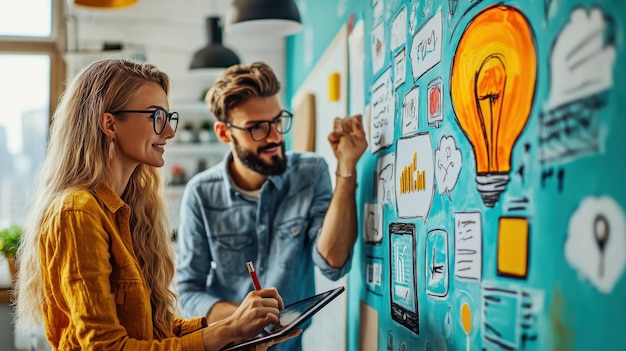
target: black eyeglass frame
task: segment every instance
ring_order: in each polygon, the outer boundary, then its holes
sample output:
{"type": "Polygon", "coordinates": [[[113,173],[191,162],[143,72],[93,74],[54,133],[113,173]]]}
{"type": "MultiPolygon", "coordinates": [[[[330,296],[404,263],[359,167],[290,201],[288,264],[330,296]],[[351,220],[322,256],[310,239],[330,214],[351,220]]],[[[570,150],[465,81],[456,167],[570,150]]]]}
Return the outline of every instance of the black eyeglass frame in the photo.
{"type": "Polygon", "coordinates": [[[228,122],[224,124],[229,128],[234,128],[240,130],[249,132],[250,138],[254,141],[259,142],[267,138],[271,131],[272,123],[275,127],[276,131],[280,134],[286,134],[291,128],[292,124],[293,114],[289,111],[285,110],[281,110],[279,114],[270,121],[260,121],[254,124],[249,127],[242,127],[236,126],[228,122]],[[266,134],[261,138],[257,140],[253,135],[253,130],[263,124],[267,124],[268,126],[266,134]],[[278,124],[280,120],[285,118],[289,118],[289,124],[287,128],[278,128],[278,124]]]}
{"type": "Polygon", "coordinates": [[[112,114],[123,113],[142,113],[151,114],[151,118],[153,122],[153,128],[154,132],[158,135],[162,134],[165,129],[167,123],[169,123],[171,127],[172,125],[171,121],[174,120],[176,121],[175,125],[172,128],[174,132],[176,132],[179,120],[179,116],[178,112],[168,112],[162,108],[156,108],[153,110],[120,110],[112,113],[112,114]],[[158,111],[163,111],[167,117],[166,118],[167,122],[163,124],[160,131],[157,131],[157,115],[158,111]]]}

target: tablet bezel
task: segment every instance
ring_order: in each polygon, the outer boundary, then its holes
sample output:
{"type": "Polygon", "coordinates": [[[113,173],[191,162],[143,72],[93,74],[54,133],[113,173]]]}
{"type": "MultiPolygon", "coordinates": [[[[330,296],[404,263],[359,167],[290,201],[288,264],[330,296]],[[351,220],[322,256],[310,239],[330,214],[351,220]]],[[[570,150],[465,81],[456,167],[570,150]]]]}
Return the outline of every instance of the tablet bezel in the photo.
{"type": "Polygon", "coordinates": [[[284,313],[297,306],[304,304],[309,303],[311,299],[320,299],[319,301],[309,308],[299,316],[281,329],[270,334],[265,330],[260,334],[250,339],[245,340],[239,343],[227,345],[219,351],[234,351],[248,348],[254,345],[272,340],[288,334],[300,325],[307,320],[342,293],[346,289],[342,286],[341,286],[313,296],[312,296],[286,306],[280,313],[284,313]]]}

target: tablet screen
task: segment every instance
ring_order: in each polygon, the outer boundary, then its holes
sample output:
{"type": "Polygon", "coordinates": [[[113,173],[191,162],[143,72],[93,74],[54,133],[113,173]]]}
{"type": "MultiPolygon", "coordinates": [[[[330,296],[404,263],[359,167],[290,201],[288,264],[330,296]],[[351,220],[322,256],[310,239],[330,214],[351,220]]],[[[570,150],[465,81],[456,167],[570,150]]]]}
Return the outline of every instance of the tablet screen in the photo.
{"type": "Polygon", "coordinates": [[[233,351],[243,349],[259,343],[265,342],[289,333],[291,331],[297,329],[297,327],[316,313],[345,290],[345,287],[339,287],[288,305],[280,312],[278,324],[270,324],[257,336],[235,345],[229,345],[221,350],[226,351],[233,351]]]}

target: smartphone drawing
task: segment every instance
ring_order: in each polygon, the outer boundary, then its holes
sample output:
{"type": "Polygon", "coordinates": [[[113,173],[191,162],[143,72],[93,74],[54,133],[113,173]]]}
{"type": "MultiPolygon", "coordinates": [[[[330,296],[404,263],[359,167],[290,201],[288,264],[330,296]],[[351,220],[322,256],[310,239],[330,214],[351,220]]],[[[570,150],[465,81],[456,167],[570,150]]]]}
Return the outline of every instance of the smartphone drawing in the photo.
{"type": "Polygon", "coordinates": [[[389,230],[390,269],[391,273],[390,286],[391,312],[392,319],[417,334],[419,334],[419,325],[417,291],[417,285],[415,271],[415,262],[416,244],[415,235],[416,229],[414,223],[389,223],[389,230]]]}

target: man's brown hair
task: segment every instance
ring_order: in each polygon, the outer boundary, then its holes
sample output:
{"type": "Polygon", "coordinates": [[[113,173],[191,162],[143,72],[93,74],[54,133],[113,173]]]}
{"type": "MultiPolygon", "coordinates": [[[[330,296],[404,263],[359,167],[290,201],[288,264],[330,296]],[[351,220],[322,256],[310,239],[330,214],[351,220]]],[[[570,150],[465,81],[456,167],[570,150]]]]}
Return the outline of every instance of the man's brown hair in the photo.
{"type": "Polygon", "coordinates": [[[216,81],[207,93],[205,100],[208,104],[211,111],[218,121],[228,122],[230,118],[230,111],[253,97],[270,97],[278,94],[280,87],[280,83],[271,68],[266,64],[262,62],[255,62],[249,65],[240,64],[229,67],[216,81]]]}

